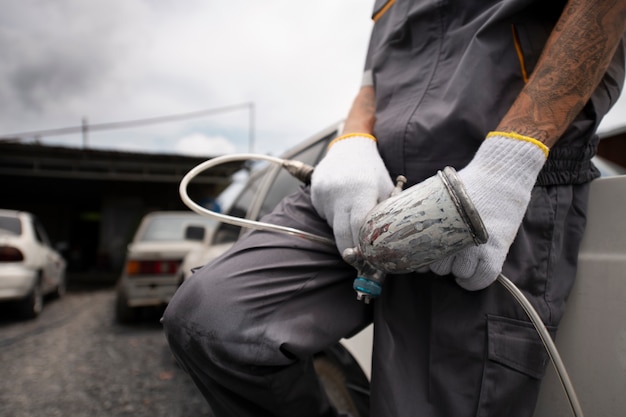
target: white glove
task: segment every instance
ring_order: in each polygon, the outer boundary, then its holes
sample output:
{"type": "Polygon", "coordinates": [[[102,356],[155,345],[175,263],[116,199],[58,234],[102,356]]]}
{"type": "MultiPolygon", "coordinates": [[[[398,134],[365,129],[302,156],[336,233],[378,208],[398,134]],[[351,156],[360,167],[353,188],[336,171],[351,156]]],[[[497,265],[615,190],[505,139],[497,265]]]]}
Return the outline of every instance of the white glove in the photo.
{"type": "Polygon", "coordinates": [[[325,219],[333,229],[337,247],[340,253],[357,245],[359,229],[363,223],[368,212],[379,202],[387,198],[393,189],[394,185],[384,164],[378,152],[376,140],[373,136],[364,134],[348,134],[339,137],[331,142],[326,155],[315,168],[311,180],[311,197],[313,205],[321,217],[325,219]]]}
{"type": "Polygon", "coordinates": [[[471,162],[458,173],[490,236],[485,244],[470,247],[430,265],[430,270],[439,275],[453,274],[460,286],[468,290],[480,290],[490,285],[500,273],[510,246],[513,242],[525,214],[536,179],[546,160],[549,150],[545,145],[534,139],[512,133],[491,132],[482,144],[471,162]]]}

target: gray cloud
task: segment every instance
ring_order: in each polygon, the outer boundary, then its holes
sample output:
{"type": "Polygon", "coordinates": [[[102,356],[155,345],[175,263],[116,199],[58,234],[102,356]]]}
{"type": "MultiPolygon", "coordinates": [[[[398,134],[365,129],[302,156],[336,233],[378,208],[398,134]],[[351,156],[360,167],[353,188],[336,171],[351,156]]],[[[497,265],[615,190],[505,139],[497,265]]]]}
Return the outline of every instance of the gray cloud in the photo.
{"type": "MultiPolygon", "coordinates": [[[[123,61],[133,49],[128,47],[130,19],[138,10],[124,5],[128,2],[87,2],[76,0],[57,0],[53,2],[17,2],[1,0],[2,19],[0,33],[0,49],[4,57],[0,62],[0,94],[5,115],[20,121],[20,115],[31,113],[35,115],[60,114],[73,108],[87,97],[102,88],[104,82],[116,77],[123,61]]],[[[2,124],[16,125],[5,120],[2,124]]]]}
{"type": "MultiPolygon", "coordinates": [[[[373,0],[319,0],[315,2],[295,2],[291,0],[230,0],[226,2],[199,0],[173,1],[129,0],[0,0],[0,134],[78,125],[85,116],[91,124],[147,118],[252,102],[256,105],[256,151],[277,153],[343,117],[358,87],[371,23],[370,16],[373,0]]],[[[92,134],[93,146],[115,147],[130,143],[138,149],[174,151],[183,138],[195,135],[226,138],[240,151],[247,151],[248,113],[241,111],[176,125],[161,125],[133,131],[92,134]]],[[[73,144],[80,143],[79,134],[72,137],[43,138],[49,142],[73,144]]],[[[624,96],[612,113],[626,114],[624,96]]]]}
{"type": "MultiPolygon", "coordinates": [[[[256,138],[259,151],[278,152],[344,116],[358,86],[370,24],[369,13],[372,5],[360,0],[323,0],[316,4],[299,4],[286,0],[267,0],[271,3],[240,0],[219,3],[193,0],[182,2],[165,1],[84,0],[24,1],[0,0],[0,54],[0,105],[4,109],[0,121],[0,134],[77,125],[84,116],[92,123],[138,119],[251,102],[256,104],[256,138]]],[[[247,149],[248,113],[208,117],[200,132],[183,126],[160,126],[159,132],[151,129],[134,136],[137,147],[171,143],[193,134],[228,137],[241,151],[247,149]]],[[[121,135],[94,134],[92,142],[112,146],[123,141],[121,135]]],[[[44,141],[76,143],[80,138],[52,137],[44,141]]]]}

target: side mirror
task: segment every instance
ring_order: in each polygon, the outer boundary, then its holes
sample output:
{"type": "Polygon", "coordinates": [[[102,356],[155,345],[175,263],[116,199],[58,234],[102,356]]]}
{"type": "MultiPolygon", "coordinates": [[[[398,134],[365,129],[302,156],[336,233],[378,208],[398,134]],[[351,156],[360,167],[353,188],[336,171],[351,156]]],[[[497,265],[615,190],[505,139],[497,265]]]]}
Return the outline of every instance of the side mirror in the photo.
{"type": "Polygon", "coordinates": [[[185,230],[185,240],[199,241],[203,241],[205,236],[205,228],[202,226],[187,226],[185,230]]]}

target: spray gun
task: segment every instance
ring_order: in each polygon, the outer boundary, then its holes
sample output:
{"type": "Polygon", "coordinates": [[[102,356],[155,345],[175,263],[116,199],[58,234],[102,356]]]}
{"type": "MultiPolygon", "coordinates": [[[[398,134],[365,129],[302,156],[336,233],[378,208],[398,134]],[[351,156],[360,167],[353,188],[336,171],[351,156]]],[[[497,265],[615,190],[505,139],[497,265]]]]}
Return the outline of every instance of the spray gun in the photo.
{"type": "MultiPolygon", "coordinates": [[[[386,276],[386,272],[376,268],[363,258],[363,251],[358,246],[353,248],[348,248],[343,251],[342,256],[344,260],[354,266],[357,270],[357,276],[353,283],[353,288],[357,294],[357,300],[364,301],[367,305],[374,298],[378,297],[382,291],[382,286],[386,276]]],[[[401,175],[396,178],[396,185],[390,194],[389,198],[393,197],[401,193],[407,181],[406,177],[401,175]]],[[[387,226],[382,225],[381,231],[389,230],[387,226]]]]}
{"type": "MultiPolygon", "coordinates": [[[[355,267],[358,273],[353,283],[353,287],[357,294],[357,299],[368,303],[381,294],[383,282],[388,273],[406,273],[418,271],[433,262],[453,254],[471,245],[477,245],[487,242],[488,235],[485,227],[454,168],[447,167],[442,171],[438,171],[436,175],[403,191],[407,178],[401,175],[396,178],[396,185],[387,199],[381,202],[369,212],[364,223],[359,232],[358,246],[344,250],[342,254],[343,259],[355,267]]],[[[281,165],[295,177],[306,183],[310,182],[313,168],[299,161],[285,160],[281,165]]]]}
{"type": "Polygon", "coordinates": [[[471,245],[478,245],[486,242],[488,235],[484,225],[455,170],[448,166],[444,170],[422,182],[402,191],[407,179],[399,175],[396,186],[389,198],[381,202],[370,211],[359,233],[358,246],[344,250],[343,258],[357,268],[358,275],[353,284],[358,299],[367,303],[381,294],[383,282],[387,273],[406,273],[418,271],[435,261],[453,254],[471,245]]]}
{"type": "MultiPolygon", "coordinates": [[[[403,191],[407,178],[401,175],[396,178],[396,185],[387,199],[381,202],[369,212],[358,236],[358,246],[344,250],[342,254],[343,259],[355,267],[358,273],[353,283],[353,287],[357,294],[357,299],[368,303],[381,294],[384,281],[387,273],[406,273],[418,271],[433,262],[444,258],[472,245],[478,245],[487,242],[488,235],[485,227],[454,168],[447,167],[430,178],[403,191]]],[[[295,177],[306,183],[310,182],[313,168],[299,161],[287,160],[282,162],[283,167],[295,177]]]]}

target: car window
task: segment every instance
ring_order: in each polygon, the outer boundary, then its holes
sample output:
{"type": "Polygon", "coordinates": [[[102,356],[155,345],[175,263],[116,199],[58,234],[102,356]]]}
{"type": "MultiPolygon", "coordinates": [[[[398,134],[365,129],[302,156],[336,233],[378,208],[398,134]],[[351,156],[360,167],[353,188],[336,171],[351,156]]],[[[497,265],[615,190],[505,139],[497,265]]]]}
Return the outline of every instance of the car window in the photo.
{"type": "Polygon", "coordinates": [[[14,217],[0,216],[0,229],[10,232],[11,234],[20,235],[22,231],[21,223],[19,219],[14,217]]]}
{"type": "MultiPolygon", "coordinates": [[[[225,213],[231,216],[242,218],[247,218],[251,217],[257,220],[264,215],[270,212],[280,201],[284,197],[296,191],[303,184],[298,180],[292,177],[286,170],[280,169],[269,187],[262,201],[260,208],[254,208],[253,211],[259,211],[255,214],[249,213],[252,205],[259,197],[259,193],[263,191],[266,180],[276,172],[276,166],[270,166],[253,174],[241,193],[235,200],[230,209],[225,213]]],[[[310,165],[315,165],[321,157],[329,141],[337,135],[335,131],[289,158],[294,159],[310,165]]],[[[241,231],[241,227],[225,223],[221,223],[217,230],[212,243],[217,244],[233,242],[237,240],[241,231]]]]}
{"type": "Polygon", "coordinates": [[[185,232],[187,227],[192,226],[204,226],[210,229],[215,224],[215,220],[198,216],[194,217],[183,215],[179,216],[171,215],[165,216],[155,216],[151,218],[144,228],[142,233],[137,240],[142,241],[181,241],[185,240],[185,232]]]}
{"type": "MultiPolygon", "coordinates": [[[[256,218],[257,220],[272,211],[281,200],[286,196],[295,192],[302,186],[302,182],[295,178],[284,169],[280,171],[271,185],[267,193],[256,218]]],[[[290,158],[310,165],[315,165],[318,161],[327,144],[327,140],[321,140],[290,158]]]]}
{"type": "Polygon", "coordinates": [[[242,169],[234,174],[232,177],[232,182],[220,193],[216,199],[223,212],[228,212],[236,198],[237,198],[248,181],[250,174],[249,169],[242,169]]]}
{"type": "MultiPolygon", "coordinates": [[[[230,208],[225,214],[239,218],[245,218],[249,208],[255,196],[258,192],[265,180],[272,170],[268,167],[253,174],[248,182],[237,198],[233,202],[230,208]]],[[[213,244],[218,244],[232,242],[236,241],[240,233],[241,227],[225,223],[221,223],[218,228],[214,236],[213,244]]]]}
{"type": "Polygon", "coordinates": [[[46,232],[43,226],[40,221],[36,218],[33,219],[33,224],[36,238],[39,242],[47,246],[51,246],[50,241],[46,232]]]}

